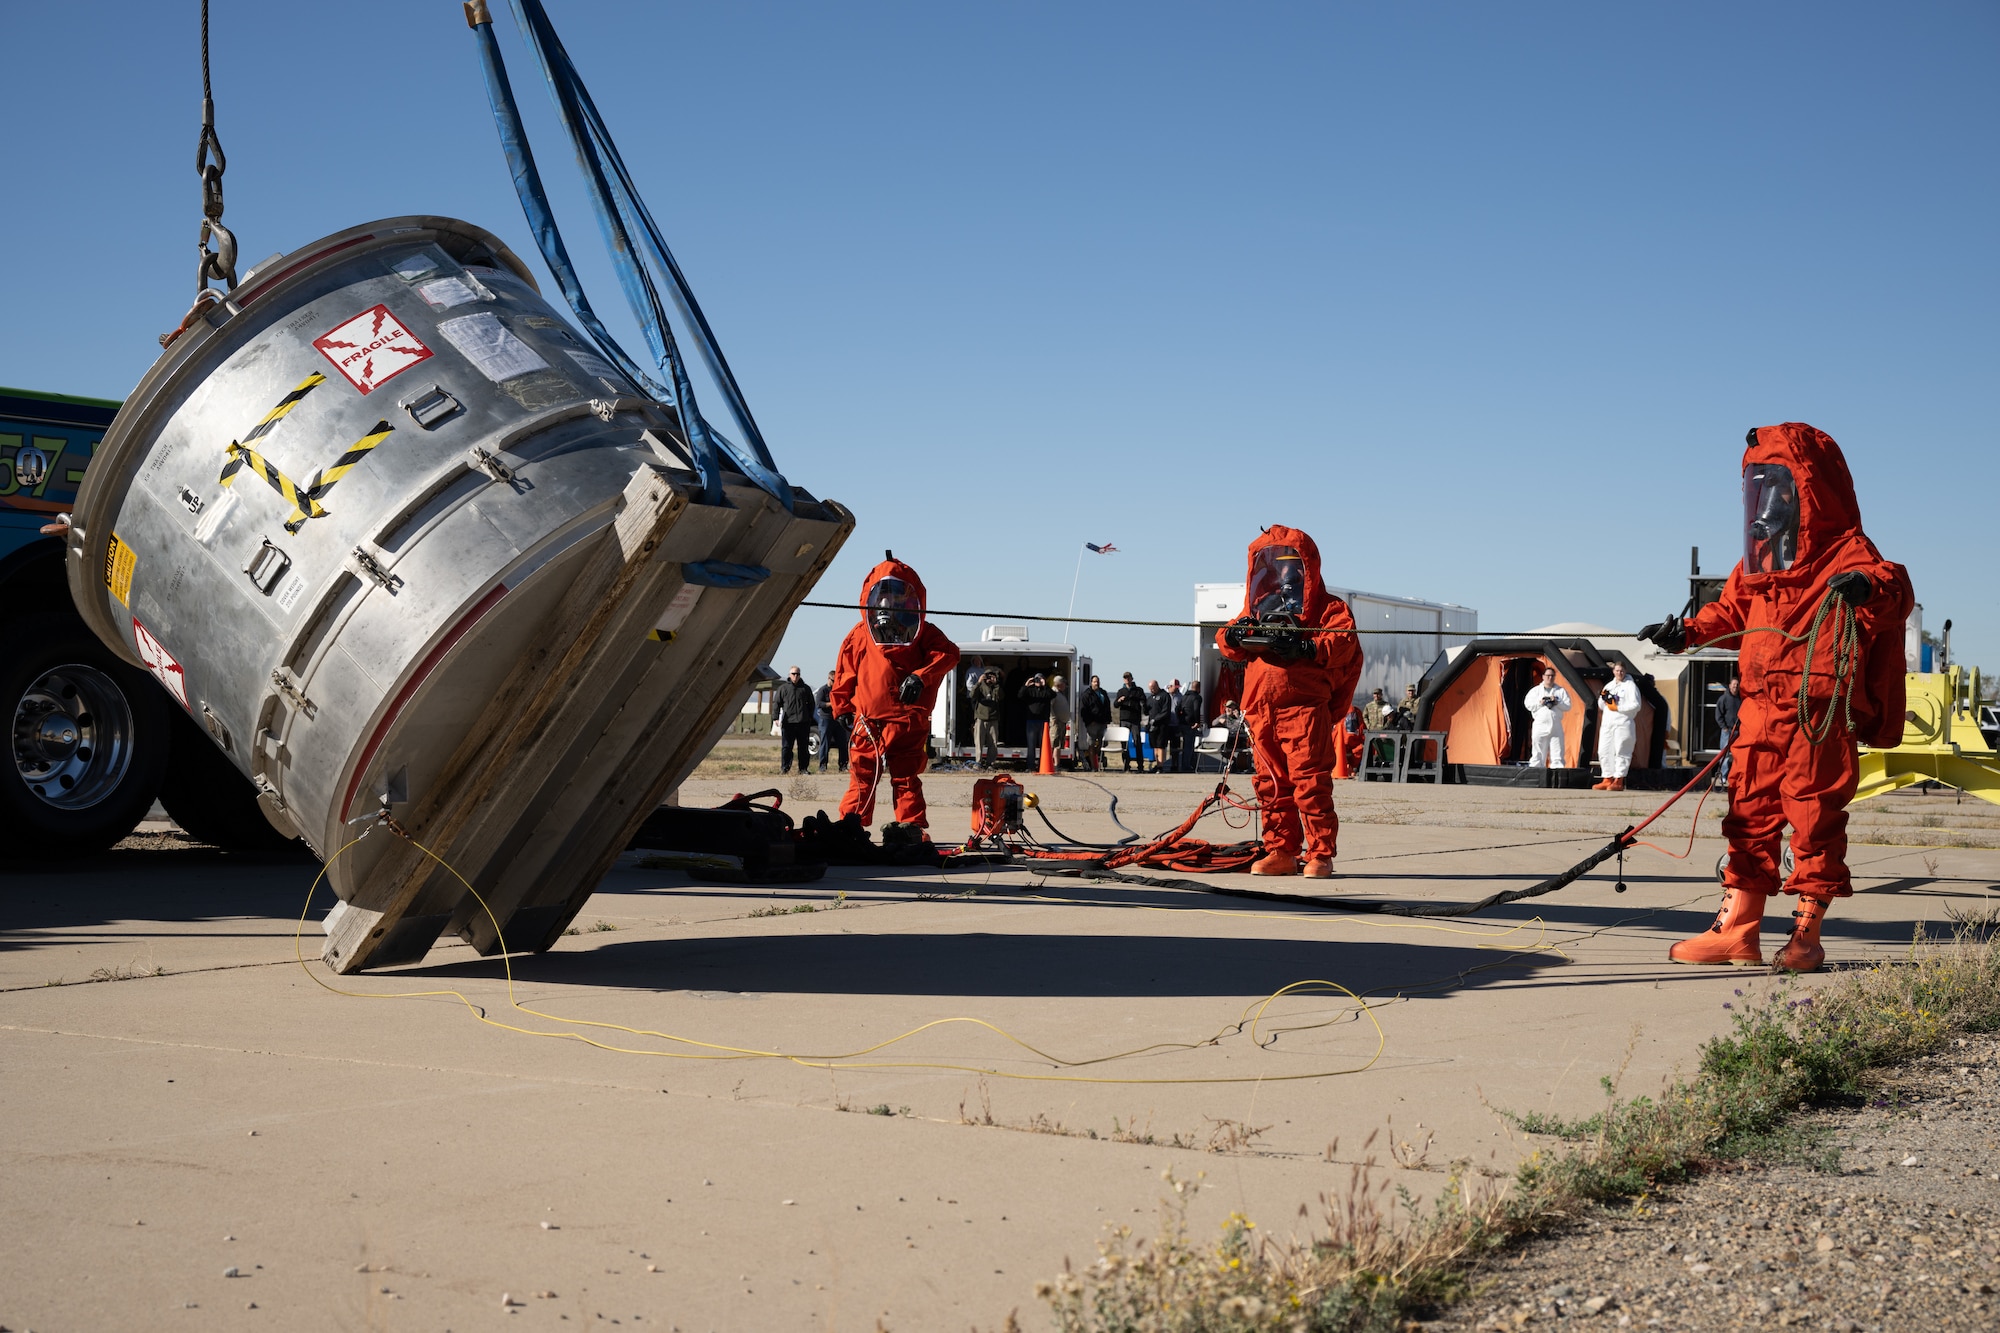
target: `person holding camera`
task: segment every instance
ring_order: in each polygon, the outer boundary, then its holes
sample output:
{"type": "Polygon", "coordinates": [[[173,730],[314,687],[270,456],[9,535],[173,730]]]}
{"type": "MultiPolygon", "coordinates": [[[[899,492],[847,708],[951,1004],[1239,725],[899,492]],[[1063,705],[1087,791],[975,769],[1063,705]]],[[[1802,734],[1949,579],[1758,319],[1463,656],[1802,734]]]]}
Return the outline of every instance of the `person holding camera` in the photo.
{"type": "Polygon", "coordinates": [[[1540,683],[1529,689],[1522,702],[1532,720],[1528,768],[1561,768],[1565,766],[1564,715],[1574,706],[1570,696],[1557,682],[1557,672],[1553,666],[1546,666],[1541,674],[1540,683]]]}
{"type": "Polygon", "coordinates": [[[1245,603],[1239,618],[1218,630],[1216,644],[1224,658],[1245,663],[1243,708],[1256,756],[1255,788],[1263,816],[1263,853],[1251,868],[1251,874],[1331,878],[1337,849],[1338,822],[1332,795],[1337,710],[1349,708],[1364,665],[1350,607],[1323,586],[1317,546],[1304,532],[1274,524],[1249,545],[1245,603]]]}
{"type": "Polygon", "coordinates": [[[1598,695],[1600,707],[1598,755],[1602,779],[1592,790],[1624,791],[1636,743],[1636,723],[1641,701],[1636,684],[1628,679],[1623,662],[1613,662],[1612,677],[1598,695]]]}
{"type": "Polygon", "coordinates": [[[985,667],[971,683],[969,690],[974,720],[974,741],[978,767],[982,769],[992,768],[999,758],[1000,730],[1005,710],[1005,694],[999,672],[994,667],[985,667]]]}
{"type": "Polygon", "coordinates": [[[1044,674],[1037,672],[1030,675],[1018,693],[1026,712],[1026,731],[1027,763],[1031,766],[1038,765],[1044,736],[1049,720],[1051,702],[1054,692],[1044,674]]]}

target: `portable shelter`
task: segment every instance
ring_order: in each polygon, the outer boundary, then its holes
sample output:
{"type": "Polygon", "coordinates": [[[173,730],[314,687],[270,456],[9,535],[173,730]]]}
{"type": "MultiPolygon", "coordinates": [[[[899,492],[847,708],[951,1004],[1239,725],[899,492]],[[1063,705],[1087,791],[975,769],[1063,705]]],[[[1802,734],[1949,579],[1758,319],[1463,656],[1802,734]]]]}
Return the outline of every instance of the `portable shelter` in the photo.
{"type": "Polygon", "coordinates": [[[1546,785],[1567,785],[1587,774],[1595,758],[1600,711],[1599,692],[1611,678],[1611,663],[1622,662],[1642,697],[1633,762],[1634,771],[1661,767],[1669,709],[1650,677],[1637,671],[1621,652],[1600,650],[1586,639],[1474,639],[1459,652],[1440,659],[1419,687],[1418,729],[1447,733],[1447,753],[1454,780],[1468,782],[1514,782],[1538,772],[1546,785]],[[1525,770],[1532,722],[1523,699],[1549,665],[1572,698],[1573,706],[1564,716],[1566,770],[1525,770]],[[1559,771],[1575,775],[1567,780],[1552,776],[1559,771]]]}

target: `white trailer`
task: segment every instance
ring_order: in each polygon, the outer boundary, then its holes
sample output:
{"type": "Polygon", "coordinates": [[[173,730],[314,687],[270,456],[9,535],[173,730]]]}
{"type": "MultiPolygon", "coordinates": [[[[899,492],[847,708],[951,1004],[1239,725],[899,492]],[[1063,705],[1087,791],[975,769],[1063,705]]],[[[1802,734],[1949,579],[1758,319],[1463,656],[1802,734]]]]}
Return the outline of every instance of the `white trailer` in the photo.
{"type": "MultiPolygon", "coordinates": [[[[1445,651],[1467,642],[1478,630],[1478,611],[1461,605],[1365,592],[1329,586],[1328,591],[1349,603],[1358,630],[1379,631],[1361,635],[1364,666],[1354,702],[1366,700],[1373,689],[1380,688],[1391,702],[1400,701],[1407,685],[1416,684],[1445,651]]],[[[1194,652],[1205,699],[1215,700],[1222,659],[1214,643],[1216,630],[1240,614],[1246,592],[1243,582],[1195,584],[1196,636],[1194,652]]]]}
{"type": "MultiPolygon", "coordinates": [[[[1074,728],[1078,701],[1092,671],[1093,661],[1072,644],[1030,641],[1026,625],[990,625],[978,641],[960,643],[961,660],[950,681],[940,690],[933,714],[931,751],[935,758],[977,759],[970,695],[970,688],[988,666],[999,670],[1008,705],[1002,722],[999,755],[1006,760],[1017,760],[1032,768],[1039,764],[1039,753],[1031,753],[1026,742],[1026,710],[1018,693],[1033,673],[1062,677],[1074,728]]],[[[1058,750],[1057,759],[1072,757],[1073,747],[1066,743],[1058,750]]]]}

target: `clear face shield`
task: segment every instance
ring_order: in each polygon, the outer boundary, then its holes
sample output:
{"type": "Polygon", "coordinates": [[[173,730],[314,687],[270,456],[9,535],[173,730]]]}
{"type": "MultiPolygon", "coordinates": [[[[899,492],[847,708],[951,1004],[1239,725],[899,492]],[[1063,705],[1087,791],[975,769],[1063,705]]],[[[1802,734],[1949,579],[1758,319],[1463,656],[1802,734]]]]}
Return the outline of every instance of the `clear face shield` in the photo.
{"type": "Polygon", "coordinates": [[[1249,583],[1247,601],[1251,614],[1262,623],[1286,616],[1296,620],[1304,615],[1306,588],[1305,562],[1295,548],[1271,545],[1257,552],[1249,583]]]}
{"type": "Polygon", "coordinates": [[[913,641],[922,623],[922,606],[911,588],[900,578],[884,578],[873,585],[868,594],[867,622],[872,638],[876,643],[889,645],[906,644],[913,641]]]}
{"type": "Polygon", "coordinates": [[[1789,569],[1798,555],[1799,503],[1796,484],[1788,467],[1773,463],[1753,463],[1746,466],[1743,475],[1744,532],[1744,570],[1750,574],[1773,572],[1789,569]]]}

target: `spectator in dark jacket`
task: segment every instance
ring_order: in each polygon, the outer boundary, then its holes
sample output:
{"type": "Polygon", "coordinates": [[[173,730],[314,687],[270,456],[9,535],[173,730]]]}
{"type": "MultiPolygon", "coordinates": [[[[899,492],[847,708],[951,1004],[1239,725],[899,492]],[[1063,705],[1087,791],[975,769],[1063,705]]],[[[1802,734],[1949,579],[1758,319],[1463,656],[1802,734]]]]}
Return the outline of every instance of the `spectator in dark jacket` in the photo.
{"type": "Polygon", "coordinates": [[[1195,747],[1199,737],[1205,733],[1207,720],[1204,716],[1204,708],[1199,682],[1190,682],[1175,705],[1177,726],[1176,735],[1176,770],[1182,772],[1196,772],[1195,747]]]}
{"type": "Polygon", "coordinates": [[[1077,717],[1080,727],[1078,760],[1092,771],[1102,770],[1103,762],[1102,750],[1105,731],[1112,718],[1112,697],[1102,688],[1099,677],[1093,675],[1078,702],[1077,717]]]}
{"type": "Polygon", "coordinates": [[[1131,672],[1125,672],[1122,678],[1124,682],[1112,700],[1119,725],[1128,729],[1129,735],[1122,757],[1124,771],[1130,771],[1136,758],[1140,758],[1139,738],[1146,711],[1146,694],[1135,683],[1131,672]]]}
{"type": "Polygon", "coordinates": [[[974,742],[978,765],[982,769],[992,767],[999,760],[1000,730],[1005,710],[1005,694],[999,671],[988,666],[972,681],[969,692],[974,720],[974,742]]]}
{"type": "Polygon", "coordinates": [[[836,748],[839,752],[838,771],[846,772],[848,760],[848,734],[831,710],[831,689],[836,673],[829,670],[826,683],[815,692],[816,720],[820,745],[819,756],[819,772],[826,772],[829,753],[836,748]]]}
{"type": "Polygon", "coordinates": [[[1054,693],[1042,673],[1033,673],[1018,693],[1026,713],[1026,730],[1027,760],[1030,765],[1038,765],[1044,736],[1049,719],[1050,703],[1054,693]]]}
{"type": "Polygon", "coordinates": [[[793,750],[796,746],[799,773],[803,774],[809,770],[810,749],[809,738],[816,710],[815,696],[811,688],[804,685],[800,668],[793,665],[785,681],[777,685],[772,704],[780,727],[781,749],[781,773],[790,773],[793,750]]]}
{"type": "Polygon", "coordinates": [[[1715,700],[1714,709],[1720,730],[1719,747],[1724,753],[1712,782],[1727,783],[1733,758],[1729,751],[1737,729],[1741,708],[1740,679],[1732,675],[1723,693],[1715,700]]]}
{"type": "Polygon", "coordinates": [[[1153,749],[1155,773],[1170,771],[1173,697],[1155,680],[1150,680],[1145,698],[1147,735],[1153,749]]]}

